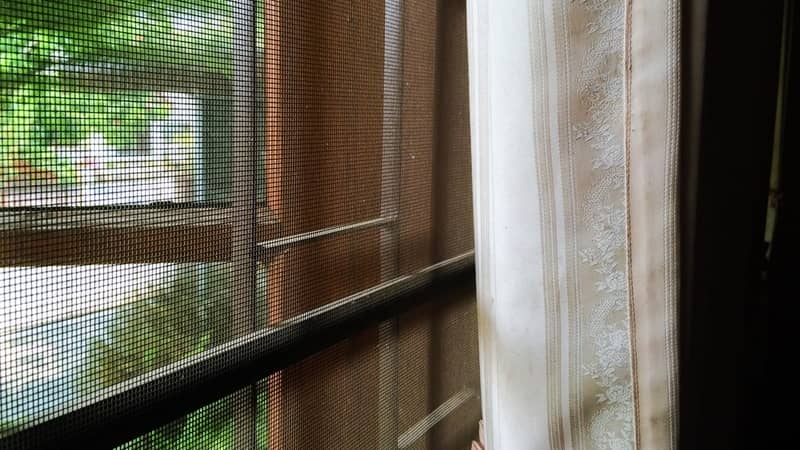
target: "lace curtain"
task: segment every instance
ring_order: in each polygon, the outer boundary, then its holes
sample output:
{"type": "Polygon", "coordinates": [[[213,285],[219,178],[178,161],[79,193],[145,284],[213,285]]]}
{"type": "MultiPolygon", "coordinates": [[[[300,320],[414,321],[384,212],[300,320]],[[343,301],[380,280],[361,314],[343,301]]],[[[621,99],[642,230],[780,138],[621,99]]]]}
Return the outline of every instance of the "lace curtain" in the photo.
{"type": "Polygon", "coordinates": [[[475,212],[484,413],[489,449],[537,448],[618,450],[676,448],[677,428],[677,219],[678,51],[679,1],[628,0],[512,0],[505,2],[469,1],[470,72],[475,212]]]}

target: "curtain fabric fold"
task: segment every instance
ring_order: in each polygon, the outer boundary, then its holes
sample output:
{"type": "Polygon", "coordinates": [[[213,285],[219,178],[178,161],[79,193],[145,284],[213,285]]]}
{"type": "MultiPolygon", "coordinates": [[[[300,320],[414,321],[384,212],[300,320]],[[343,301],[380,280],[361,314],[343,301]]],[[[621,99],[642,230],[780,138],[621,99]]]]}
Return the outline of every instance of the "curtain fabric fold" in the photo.
{"type": "Polygon", "coordinates": [[[483,404],[489,449],[538,448],[569,449],[666,449],[676,447],[677,427],[677,174],[679,47],[679,1],[649,2],[642,0],[512,0],[505,2],[469,1],[469,29],[472,136],[483,404]]]}

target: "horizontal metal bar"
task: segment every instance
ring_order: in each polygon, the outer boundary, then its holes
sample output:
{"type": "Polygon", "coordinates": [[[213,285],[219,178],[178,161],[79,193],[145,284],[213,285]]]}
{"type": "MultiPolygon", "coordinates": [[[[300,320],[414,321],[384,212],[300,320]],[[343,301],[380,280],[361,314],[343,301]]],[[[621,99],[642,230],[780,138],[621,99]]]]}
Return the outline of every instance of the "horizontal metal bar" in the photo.
{"type": "Polygon", "coordinates": [[[475,396],[475,391],[469,388],[465,388],[455,394],[425,417],[419,421],[398,437],[397,446],[400,450],[410,447],[437,424],[469,400],[475,396]]]}
{"type": "Polygon", "coordinates": [[[327,238],[363,230],[392,224],[396,222],[396,217],[383,217],[345,225],[336,226],[288,236],[271,240],[257,244],[258,251],[268,255],[274,254],[296,245],[308,243],[327,238]]]}
{"type": "Polygon", "coordinates": [[[92,396],[91,400],[76,404],[63,414],[33,425],[0,440],[0,449],[47,448],[110,448],[126,442],[228,395],[387,318],[395,316],[414,306],[433,301],[443,301],[452,296],[445,295],[455,286],[475,284],[474,253],[469,252],[409,275],[400,277],[295,317],[275,327],[258,331],[182,361],[129,381],[92,396]]]}

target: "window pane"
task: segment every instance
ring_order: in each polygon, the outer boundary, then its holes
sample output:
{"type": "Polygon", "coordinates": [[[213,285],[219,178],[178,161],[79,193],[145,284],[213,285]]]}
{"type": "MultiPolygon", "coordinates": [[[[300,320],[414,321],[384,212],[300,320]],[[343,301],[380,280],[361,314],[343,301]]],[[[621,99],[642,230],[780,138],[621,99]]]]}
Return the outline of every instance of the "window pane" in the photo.
{"type": "MultiPolygon", "coordinates": [[[[2,207],[82,206],[126,205],[200,201],[204,199],[202,144],[202,118],[199,98],[188,94],[137,92],[116,92],[112,93],[70,93],[77,101],[71,103],[56,93],[49,101],[47,108],[64,108],[64,116],[75,115],[78,121],[96,121],[96,125],[88,126],[87,135],[73,145],[47,145],[43,143],[32,143],[34,148],[26,152],[13,154],[12,169],[2,184],[2,207]]],[[[54,141],[67,132],[59,123],[58,116],[41,117],[41,124],[53,118],[56,129],[51,132],[54,141]]],[[[11,130],[12,138],[19,134],[24,141],[26,130],[19,128],[11,130]]]]}
{"type": "Polygon", "coordinates": [[[0,17],[0,127],[0,207],[85,206],[171,202],[230,201],[232,121],[230,112],[233,92],[234,54],[246,51],[255,62],[259,48],[252,43],[232,44],[234,29],[232,1],[140,0],[136,1],[28,0],[5,5],[0,17]]]}

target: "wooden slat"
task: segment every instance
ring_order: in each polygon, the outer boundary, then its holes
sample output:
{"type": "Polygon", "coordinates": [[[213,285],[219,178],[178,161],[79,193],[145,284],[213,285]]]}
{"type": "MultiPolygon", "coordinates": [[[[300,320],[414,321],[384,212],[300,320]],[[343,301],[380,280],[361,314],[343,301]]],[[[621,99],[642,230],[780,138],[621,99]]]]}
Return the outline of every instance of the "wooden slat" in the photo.
{"type": "MultiPolygon", "coordinates": [[[[107,264],[224,261],[230,260],[232,216],[229,209],[198,208],[194,209],[162,209],[102,211],[4,211],[0,216],[0,266],[24,265],[29,266],[57,265],[107,264]]],[[[279,236],[279,225],[265,209],[259,211],[258,240],[267,240],[279,236]]]]}

